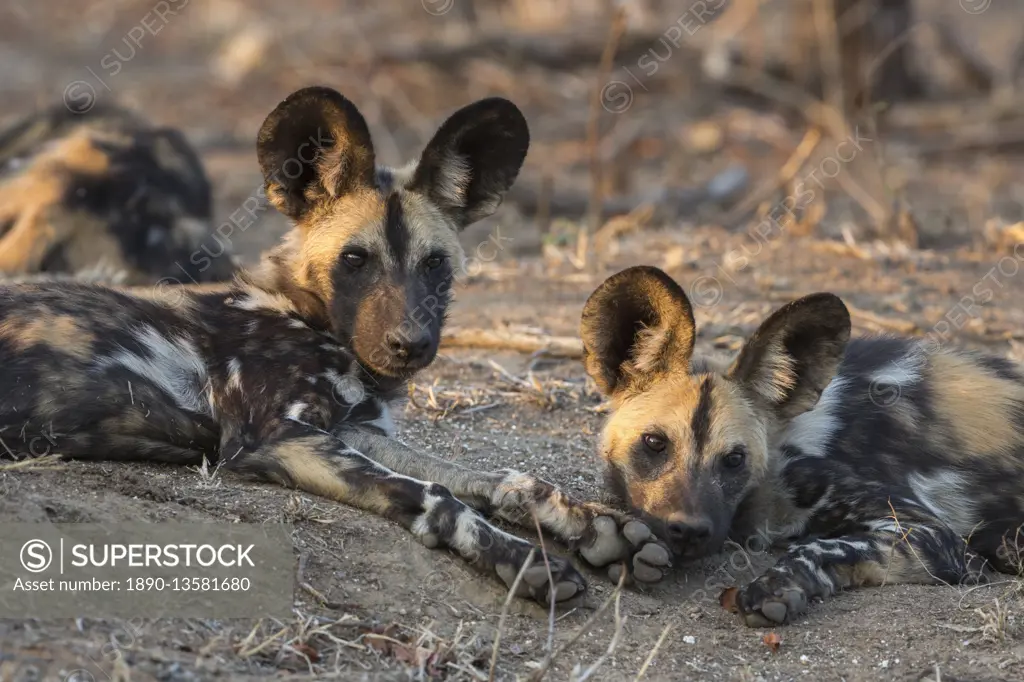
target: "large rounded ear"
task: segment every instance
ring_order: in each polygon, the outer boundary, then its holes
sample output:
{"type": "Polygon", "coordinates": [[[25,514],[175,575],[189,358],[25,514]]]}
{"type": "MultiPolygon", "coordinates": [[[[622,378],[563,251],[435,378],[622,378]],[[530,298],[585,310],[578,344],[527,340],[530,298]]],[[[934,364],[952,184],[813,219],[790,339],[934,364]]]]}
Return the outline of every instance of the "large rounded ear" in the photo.
{"type": "Polygon", "coordinates": [[[360,187],[372,187],[375,181],[375,155],[368,126],[356,106],[335,90],[315,85],[296,91],[279,104],[266,119],[259,132],[257,142],[257,157],[264,176],[268,198],[282,213],[295,220],[300,220],[319,202],[340,196],[360,187]]]}
{"type": "Polygon", "coordinates": [[[442,124],[423,152],[408,188],[426,195],[460,229],[494,213],[518,175],[529,148],[529,130],[524,116],[512,102],[496,97],[481,100],[457,111],[442,124]]]}
{"type": "Polygon", "coordinates": [[[756,401],[782,418],[792,418],[812,408],[839,368],[851,330],[850,314],[840,298],[830,293],[816,293],[791,302],[770,315],[746,343],[729,371],[729,376],[740,383],[756,401]]]}
{"type": "Polygon", "coordinates": [[[659,374],[670,372],[687,372],[694,348],[696,332],[691,305],[681,287],[658,267],[636,266],[622,271],[608,278],[589,298],[584,307],[581,323],[585,368],[603,393],[611,397],[622,392],[639,390],[659,374]]]}

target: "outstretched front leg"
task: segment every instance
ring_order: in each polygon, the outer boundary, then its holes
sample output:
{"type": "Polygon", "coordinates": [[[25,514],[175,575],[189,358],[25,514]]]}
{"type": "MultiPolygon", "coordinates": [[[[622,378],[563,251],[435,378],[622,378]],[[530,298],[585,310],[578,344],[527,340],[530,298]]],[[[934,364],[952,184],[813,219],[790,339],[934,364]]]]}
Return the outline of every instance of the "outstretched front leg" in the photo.
{"type": "MultiPolygon", "coordinates": [[[[429,548],[448,548],[482,571],[498,576],[510,588],[534,546],[493,526],[456,497],[443,485],[396,473],[328,433],[297,423],[277,435],[272,443],[253,447],[242,438],[227,437],[221,448],[227,469],[247,473],[375,513],[402,525],[429,548]]],[[[586,590],[585,580],[567,560],[552,555],[548,557],[554,586],[549,583],[548,571],[538,550],[525,570],[518,594],[547,604],[552,593],[556,602],[569,599],[586,590]]]]}
{"type": "Polygon", "coordinates": [[[44,204],[30,205],[19,203],[20,197],[12,197],[10,189],[0,190],[0,226],[7,221],[11,221],[11,228],[0,236],[0,272],[10,275],[20,275],[40,270],[45,259],[52,249],[59,245],[67,235],[59,234],[54,226],[44,218],[49,206],[44,204]]]}
{"type": "Polygon", "coordinates": [[[791,622],[797,616],[805,612],[812,597],[826,599],[842,588],[880,585],[891,583],[959,584],[971,580],[985,580],[986,563],[970,551],[962,538],[938,520],[925,518],[913,522],[910,515],[895,514],[895,518],[882,519],[867,525],[870,530],[838,537],[804,541],[791,547],[775,566],[739,591],[736,604],[747,625],[754,627],[768,627],[791,622]]]}
{"type": "Polygon", "coordinates": [[[343,439],[375,460],[403,474],[441,483],[455,495],[477,509],[494,515],[506,521],[530,528],[539,523],[544,531],[576,551],[590,564],[597,567],[609,566],[610,575],[617,583],[620,563],[626,562],[630,575],[641,582],[653,583],[661,580],[670,565],[670,554],[646,524],[628,515],[601,504],[577,500],[547,481],[517,471],[481,472],[415,450],[395,439],[372,429],[356,427],[343,432],[343,439]]]}

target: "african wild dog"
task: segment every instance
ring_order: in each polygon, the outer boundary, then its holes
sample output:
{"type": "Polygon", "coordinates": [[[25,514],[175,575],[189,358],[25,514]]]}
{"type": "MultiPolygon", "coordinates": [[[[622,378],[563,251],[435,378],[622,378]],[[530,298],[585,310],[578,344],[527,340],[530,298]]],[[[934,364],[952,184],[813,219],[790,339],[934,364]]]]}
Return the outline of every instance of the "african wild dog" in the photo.
{"type": "MultiPolygon", "coordinates": [[[[56,451],[76,459],[137,459],[184,464],[219,460],[227,470],[250,474],[378,513],[404,526],[428,547],[446,547],[511,585],[533,545],[486,522],[477,509],[532,528],[535,516],[547,532],[574,547],[593,565],[604,566],[627,560],[638,581],[660,580],[669,555],[644,524],[601,505],[577,502],[544,481],[519,472],[474,472],[407,446],[395,438],[389,406],[402,395],[408,379],[435,358],[453,281],[465,261],[457,231],[493,213],[518,174],[529,144],[527,123],[517,107],[502,98],[485,99],[459,110],[443,123],[416,163],[398,171],[376,166],[368,125],[352,103],[330,88],[310,87],[291,94],[269,115],[258,134],[257,149],[268,199],[296,226],[253,272],[240,274],[233,284],[212,292],[164,288],[145,294],[77,284],[20,285],[0,289],[0,433],[8,450],[35,432],[54,438],[56,451]]],[[[521,585],[522,594],[546,602],[551,589],[559,602],[583,591],[586,583],[568,560],[552,556],[553,587],[538,552],[521,585]]]]}
{"type": "Polygon", "coordinates": [[[684,560],[717,552],[728,538],[767,549],[768,540],[789,544],[788,553],[771,569],[739,591],[737,604],[748,625],[760,626],[791,621],[815,597],[826,598],[841,588],[892,582],[959,582],[983,576],[989,568],[1019,572],[1024,520],[1024,369],[1000,358],[929,346],[925,341],[885,337],[849,339],[851,324],[846,306],[834,294],[816,293],[784,306],[764,321],[730,365],[693,356],[696,332],[690,304],[682,289],[661,270],[640,266],[612,275],[589,297],[581,321],[587,371],[613,403],[601,444],[610,490],[636,511],[684,560]]]}
{"type": "Polygon", "coordinates": [[[127,284],[153,283],[165,277],[187,282],[207,282],[229,280],[234,267],[230,258],[207,259],[196,255],[202,246],[219,254],[222,250],[212,233],[210,184],[198,157],[179,130],[153,127],[136,114],[114,106],[98,106],[84,114],[75,114],[60,105],[29,115],[0,132],[0,275],[18,279],[100,272],[127,284]]]}

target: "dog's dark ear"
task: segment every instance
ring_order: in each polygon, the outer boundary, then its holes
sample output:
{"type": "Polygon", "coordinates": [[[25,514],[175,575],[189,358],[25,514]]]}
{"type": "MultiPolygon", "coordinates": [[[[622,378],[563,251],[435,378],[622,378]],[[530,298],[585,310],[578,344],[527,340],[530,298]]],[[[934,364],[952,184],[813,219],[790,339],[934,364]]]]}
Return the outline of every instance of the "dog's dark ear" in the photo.
{"type": "Polygon", "coordinates": [[[670,372],[687,372],[694,348],[696,331],[690,302],[681,287],[658,267],[636,266],[622,271],[608,278],[589,298],[584,306],[581,323],[585,368],[604,395],[613,396],[624,391],[637,391],[659,374],[670,372]]]}
{"type": "Polygon", "coordinates": [[[273,205],[290,218],[300,220],[319,202],[338,197],[361,187],[372,187],[375,181],[375,156],[369,130],[365,120],[353,103],[333,89],[315,86],[296,91],[279,104],[266,119],[258,134],[257,157],[264,176],[267,196],[273,205]]]}
{"type": "Polygon", "coordinates": [[[836,295],[818,292],[789,303],[770,315],[746,343],[729,371],[729,376],[740,383],[757,402],[785,419],[794,417],[812,408],[837,371],[850,336],[851,324],[848,309],[836,295]]]}
{"type": "Polygon", "coordinates": [[[494,213],[518,175],[529,147],[529,130],[524,116],[512,102],[502,98],[488,98],[467,106],[454,113],[442,124],[423,152],[408,188],[426,195],[460,229],[494,213]]]}

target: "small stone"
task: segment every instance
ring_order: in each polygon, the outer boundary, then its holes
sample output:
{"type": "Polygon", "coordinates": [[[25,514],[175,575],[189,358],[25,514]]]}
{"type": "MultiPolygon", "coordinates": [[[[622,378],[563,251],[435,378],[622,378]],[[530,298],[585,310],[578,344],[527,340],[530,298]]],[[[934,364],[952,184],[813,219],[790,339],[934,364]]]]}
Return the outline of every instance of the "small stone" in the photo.
{"type": "Polygon", "coordinates": [[[805,664],[809,664],[810,660],[808,656],[806,655],[801,655],[799,659],[801,663],[805,664]]]}
{"type": "Polygon", "coordinates": [[[692,645],[696,643],[696,638],[693,636],[687,635],[682,638],[684,643],[692,645]]]}

